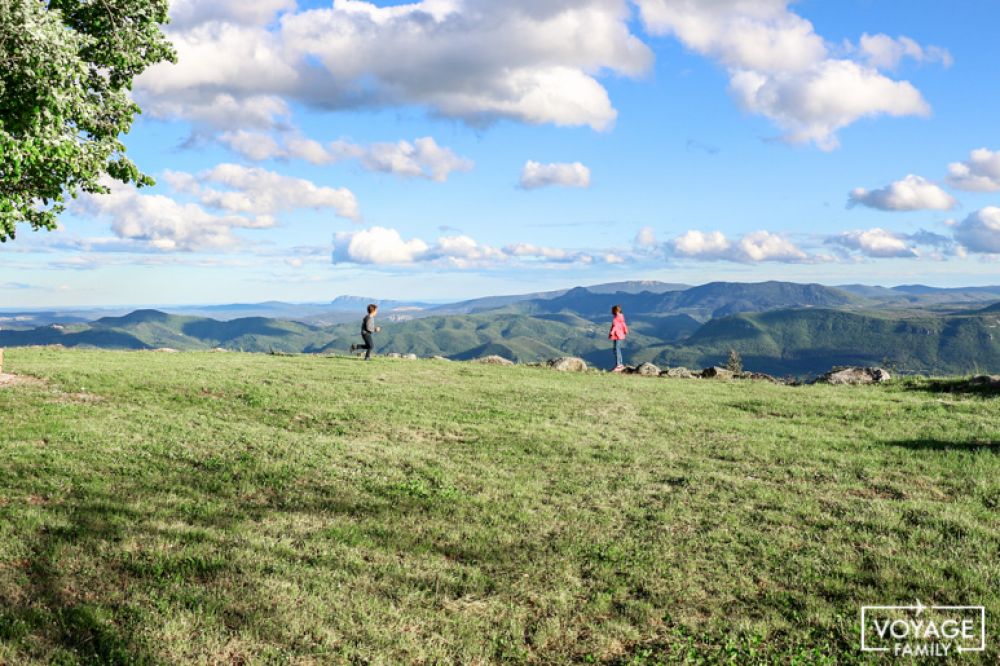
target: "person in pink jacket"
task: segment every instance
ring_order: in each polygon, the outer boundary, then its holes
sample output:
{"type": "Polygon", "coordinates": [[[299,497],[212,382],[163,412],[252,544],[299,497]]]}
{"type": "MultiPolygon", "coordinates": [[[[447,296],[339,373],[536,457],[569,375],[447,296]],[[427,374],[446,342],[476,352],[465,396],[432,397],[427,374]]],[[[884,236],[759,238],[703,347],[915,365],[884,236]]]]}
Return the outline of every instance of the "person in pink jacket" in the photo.
{"type": "Polygon", "coordinates": [[[624,368],[622,353],[623,342],[628,334],[628,328],[620,305],[614,305],[611,311],[613,318],[608,338],[613,341],[613,348],[615,356],[616,364],[613,372],[621,372],[624,368]]]}

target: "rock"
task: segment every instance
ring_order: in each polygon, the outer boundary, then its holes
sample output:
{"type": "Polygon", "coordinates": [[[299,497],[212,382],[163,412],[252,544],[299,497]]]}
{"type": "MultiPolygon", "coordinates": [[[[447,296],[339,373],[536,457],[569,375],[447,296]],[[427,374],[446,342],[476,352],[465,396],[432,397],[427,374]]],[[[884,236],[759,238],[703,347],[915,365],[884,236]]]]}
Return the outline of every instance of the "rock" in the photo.
{"type": "Polygon", "coordinates": [[[179,353],[177,349],[166,347],[162,347],[164,348],[158,348],[153,350],[154,352],[161,353],[179,353]]]}
{"type": "Polygon", "coordinates": [[[748,372],[740,373],[739,378],[742,379],[756,381],[766,381],[774,383],[784,383],[769,374],[758,372],[748,372]]]}
{"type": "Polygon", "coordinates": [[[512,366],[515,363],[498,355],[491,355],[472,360],[475,363],[490,365],[512,366]]]}
{"type": "Polygon", "coordinates": [[[229,351],[230,350],[221,347],[217,347],[210,350],[213,353],[228,353],[229,351]]]}
{"type": "Polygon", "coordinates": [[[849,385],[883,383],[891,380],[891,375],[885,370],[881,368],[850,367],[841,369],[832,370],[820,377],[817,381],[819,383],[826,383],[834,385],[849,385]]]}
{"type": "Polygon", "coordinates": [[[629,374],[637,374],[641,376],[646,376],[651,377],[660,375],[660,368],[654,364],[646,362],[648,363],[643,363],[637,367],[628,369],[629,374]]]}
{"type": "MultiPolygon", "coordinates": [[[[972,378],[968,382],[971,387],[1000,387],[1000,376],[992,375],[980,375],[972,378]]],[[[0,350],[0,361],[2,361],[2,350],[0,350]]]]}
{"type": "Polygon", "coordinates": [[[661,375],[666,377],[688,379],[695,378],[695,374],[685,367],[669,368],[661,372],[661,375]]]}
{"type": "Polygon", "coordinates": [[[735,373],[727,369],[716,366],[705,368],[701,373],[701,378],[727,380],[735,378],[735,373]]]}
{"type": "Polygon", "coordinates": [[[417,360],[417,355],[413,353],[409,353],[404,355],[401,357],[407,360],[417,360]]]}
{"type": "Polygon", "coordinates": [[[431,360],[440,361],[450,362],[452,360],[450,359],[440,355],[436,355],[431,357],[431,360]]]}
{"type": "Polygon", "coordinates": [[[587,364],[583,359],[576,357],[562,357],[548,361],[548,367],[554,370],[562,372],[586,372],[588,368],[587,364]]]}

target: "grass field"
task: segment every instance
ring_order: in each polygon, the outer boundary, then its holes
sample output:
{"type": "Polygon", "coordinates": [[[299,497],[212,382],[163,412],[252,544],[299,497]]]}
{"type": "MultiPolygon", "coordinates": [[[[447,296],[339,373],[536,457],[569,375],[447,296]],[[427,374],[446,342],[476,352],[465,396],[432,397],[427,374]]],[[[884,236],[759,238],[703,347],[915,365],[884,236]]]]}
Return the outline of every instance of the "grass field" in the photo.
{"type": "Polygon", "coordinates": [[[871,388],[670,380],[440,362],[200,353],[166,354],[7,349],[6,370],[42,380],[0,389],[0,664],[320,664],[655,663],[828,664],[870,663],[858,649],[861,604],[984,604],[988,615],[988,652],[967,655],[962,663],[997,663],[1000,645],[1000,400],[984,395],[939,392],[926,381],[871,388]]]}

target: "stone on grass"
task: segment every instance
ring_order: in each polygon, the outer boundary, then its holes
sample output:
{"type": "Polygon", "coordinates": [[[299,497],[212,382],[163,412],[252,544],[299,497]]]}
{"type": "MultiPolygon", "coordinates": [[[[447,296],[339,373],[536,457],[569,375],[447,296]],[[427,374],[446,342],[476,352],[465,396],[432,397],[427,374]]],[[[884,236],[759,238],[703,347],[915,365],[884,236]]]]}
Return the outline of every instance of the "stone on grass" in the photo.
{"type": "Polygon", "coordinates": [[[473,360],[473,362],[481,364],[492,365],[510,366],[514,365],[514,362],[497,355],[488,355],[490,356],[481,357],[473,360]]]}
{"type": "Polygon", "coordinates": [[[675,368],[670,368],[661,372],[661,375],[666,377],[673,378],[691,379],[695,377],[695,374],[685,367],[679,367],[675,368]]]}
{"type": "Polygon", "coordinates": [[[832,370],[819,378],[816,382],[837,385],[853,385],[883,383],[889,381],[891,378],[890,374],[884,369],[875,367],[850,367],[846,368],[832,370]]]}
{"type": "Polygon", "coordinates": [[[711,379],[721,379],[726,380],[735,378],[735,373],[727,369],[716,366],[712,367],[706,368],[702,371],[701,376],[702,378],[711,379]]]}
{"type": "Polygon", "coordinates": [[[634,368],[629,368],[628,370],[629,374],[638,374],[636,375],[651,377],[660,375],[660,368],[654,364],[646,362],[634,368]]]}
{"type": "Polygon", "coordinates": [[[562,357],[548,361],[548,367],[554,370],[562,372],[586,372],[588,368],[587,364],[583,359],[576,357],[562,357]]]}

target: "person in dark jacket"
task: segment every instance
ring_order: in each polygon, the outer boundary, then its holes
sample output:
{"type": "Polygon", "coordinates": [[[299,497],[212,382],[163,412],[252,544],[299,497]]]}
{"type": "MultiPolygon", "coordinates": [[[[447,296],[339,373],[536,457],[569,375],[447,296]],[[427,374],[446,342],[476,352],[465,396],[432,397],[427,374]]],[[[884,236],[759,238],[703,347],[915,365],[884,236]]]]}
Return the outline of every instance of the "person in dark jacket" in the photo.
{"type": "Polygon", "coordinates": [[[360,345],[352,344],[351,351],[366,350],[366,352],[364,360],[369,361],[375,348],[373,339],[373,335],[381,331],[380,327],[375,325],[375,319],[378,310],[378,306],[374,304],[367,305],[367,314],[364,318],[362,323],[361,334],[365,344],[360,345]]]}

